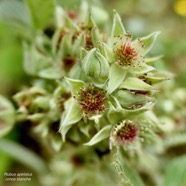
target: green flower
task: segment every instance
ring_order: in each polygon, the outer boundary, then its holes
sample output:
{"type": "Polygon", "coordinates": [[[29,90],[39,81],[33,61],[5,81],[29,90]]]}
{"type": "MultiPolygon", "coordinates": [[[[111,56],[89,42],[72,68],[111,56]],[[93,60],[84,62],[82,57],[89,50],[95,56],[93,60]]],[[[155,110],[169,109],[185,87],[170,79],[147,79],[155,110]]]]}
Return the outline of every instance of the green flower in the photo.
{"type": "Polygon", "coordinates": [[[83,118],[84,122],[88,122],[87,119],[92,120],[96,123],[104,114],[104,113],[107,109],[107,105],[108,105],[106,90],[105,90],[104,86],[97,86],[96,84],[92,84],[86,83],[84,81],[67,78],[65,78],[71,89],[71,93],[72,97],[65,101],[64,106],[64,111],[61,118],[60,128],[59,130],[62,134],[63,140],[65,140],[66,133],[69,131],[72,126],[76,124],[83,118]]]}

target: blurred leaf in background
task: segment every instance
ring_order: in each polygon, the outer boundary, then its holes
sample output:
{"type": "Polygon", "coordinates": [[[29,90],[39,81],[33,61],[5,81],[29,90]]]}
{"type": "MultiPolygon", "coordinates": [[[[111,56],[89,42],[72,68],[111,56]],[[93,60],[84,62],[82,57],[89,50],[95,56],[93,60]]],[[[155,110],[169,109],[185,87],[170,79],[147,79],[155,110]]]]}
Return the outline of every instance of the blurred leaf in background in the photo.
{"type": "Polygon", "coordinates": [[[20,84],[22,84],[25,77],[22,66],[22,37],[28,38],[30,35],[29,31],[30,32],[28,28],[30,27],[30,19],[28,14],[24,5],[21,1],[14,0],[4,1],[6,0],[1,0],[0,3],[0,93],[7,96],[13,94],[20,84]]]}

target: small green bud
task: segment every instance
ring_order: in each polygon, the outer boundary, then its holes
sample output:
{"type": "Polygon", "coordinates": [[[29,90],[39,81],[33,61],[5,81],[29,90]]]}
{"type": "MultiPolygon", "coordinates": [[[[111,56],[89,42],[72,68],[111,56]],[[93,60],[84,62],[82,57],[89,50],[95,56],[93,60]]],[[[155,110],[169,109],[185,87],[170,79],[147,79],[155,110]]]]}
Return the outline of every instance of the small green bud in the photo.
{"type": "Polygon", "coordinates": [[[83,60],[82,63],[82,67],[85,73],[86,74],[91,77],[97,80],[100,78],[105,79],[108,77],[109,70],[109,66],[108,62],[104,56],[94,48],[91,50],[90,50],[83,60]]]}

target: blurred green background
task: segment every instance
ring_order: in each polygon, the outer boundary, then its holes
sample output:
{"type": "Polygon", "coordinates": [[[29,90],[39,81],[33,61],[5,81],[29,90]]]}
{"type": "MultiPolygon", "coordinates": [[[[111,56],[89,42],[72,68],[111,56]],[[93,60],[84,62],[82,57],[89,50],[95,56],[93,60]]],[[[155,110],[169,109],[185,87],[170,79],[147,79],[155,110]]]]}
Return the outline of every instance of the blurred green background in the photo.
{"type": "MultiPolygon", "coordinates": [[[[161,63],[161,61],[156,64],[157,68],[165,70],[169,70],[175,74],[176,84],[179,87],[186,87],[186,14],[186,0],[167,0],[165,1],[159,0],[89,0],[89,2],[108,11],[109,17],[108,28],[111,28],[112,16],[112,10],[116,9],[123,19],[126,30],[136,36],[142,36],[155,31],[161,31],[153,50],[149,55],[165,55],[161,63]]],[[[22,35],[24,35],[25,30],[20,27],[13,25],[10,20],[0,13],[0,94],[1,94],[9,98],[25,84],[27,83],[28,78],[26,74],[24,73],[22,61],[23,61],[22,35]]],[[[57,0],[56,2],[61,5],[66,9],[77,9],[82,0],[57,0]]],[[[10,169],[11,162],[12,160],[4,154],[0,152],[0,176],[8,168],[10,169]]],[[[19,139],[19,129],[15,128],[6,138],[9,138],[17,140],[19,139]]],[[[2,11],[1,4],[6,0],[0,0],[0,12],[2,11]]],[[[10,14],[15,15],[14,9],[10,9],[10,14]]],[[[16,1],[20,1],[18,0],[11,0],[11,2],[16,1]]],[[[111,31],[107,30],[108,34],[111,31]]]]}

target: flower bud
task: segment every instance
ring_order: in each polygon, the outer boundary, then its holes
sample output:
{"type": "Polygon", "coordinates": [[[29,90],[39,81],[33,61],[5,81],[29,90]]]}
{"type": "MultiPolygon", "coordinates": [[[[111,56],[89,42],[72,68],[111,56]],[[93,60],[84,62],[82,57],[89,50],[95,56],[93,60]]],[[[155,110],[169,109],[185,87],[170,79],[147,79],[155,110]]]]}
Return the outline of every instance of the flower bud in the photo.
{"type": "Polygon", "coordinates": [[[104,56],[94,48],[91,50],[90,50],[83,60],[82,63],[82,67],[85,73],[86,74],[91,77],[98,81],[99,78],[103,79],[106,79],[108,76],[109,70],[109,66],[108,62],[104,56]]]}

